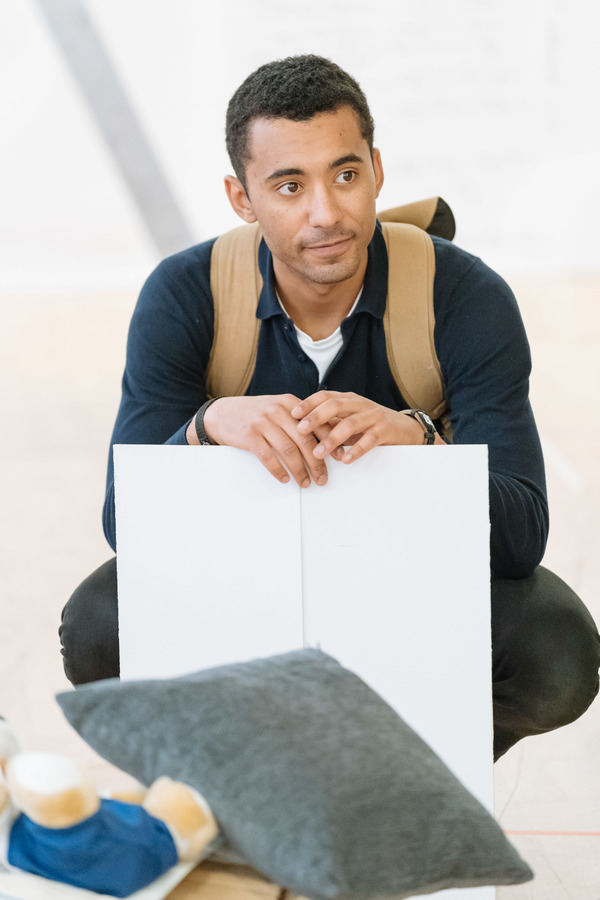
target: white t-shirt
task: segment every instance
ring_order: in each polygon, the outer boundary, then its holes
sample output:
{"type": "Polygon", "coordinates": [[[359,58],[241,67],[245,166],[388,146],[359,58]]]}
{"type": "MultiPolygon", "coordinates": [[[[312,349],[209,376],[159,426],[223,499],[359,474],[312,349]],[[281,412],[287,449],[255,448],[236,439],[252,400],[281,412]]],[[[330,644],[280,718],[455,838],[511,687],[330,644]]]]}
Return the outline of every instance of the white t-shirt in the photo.
{"type": "MultiPolygon", "coordinates": [[[[337,327],[333,333],[324,339],[315,341],[308,335],[302,331],[294,324],[299,344],[301,348],[317,367],[319,375],[319,383],[323,380],[324,376],[343,345],[343,338],[341,332],[341,326],[337,327]]],[[[362,293],[362,286],[347,316],[350,316],[355,309],[362,293]]],[[[289,316],[278,295],[276,295],[285,314],[289,316]]]]}

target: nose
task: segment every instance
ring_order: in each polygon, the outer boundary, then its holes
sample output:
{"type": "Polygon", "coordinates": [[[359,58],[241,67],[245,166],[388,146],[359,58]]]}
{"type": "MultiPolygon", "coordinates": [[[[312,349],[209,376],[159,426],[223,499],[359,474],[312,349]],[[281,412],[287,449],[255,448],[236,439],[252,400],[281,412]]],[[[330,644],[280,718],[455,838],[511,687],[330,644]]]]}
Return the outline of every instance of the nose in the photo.
{"type": "Polygon", "coordinates": [[[310,195],[309,214],[309,223],[311,227],[320,229],[329,228],[336,225],[340,219],[340,210],[333,190],[324,185],[322,186],[315,186],[310,195]]]}

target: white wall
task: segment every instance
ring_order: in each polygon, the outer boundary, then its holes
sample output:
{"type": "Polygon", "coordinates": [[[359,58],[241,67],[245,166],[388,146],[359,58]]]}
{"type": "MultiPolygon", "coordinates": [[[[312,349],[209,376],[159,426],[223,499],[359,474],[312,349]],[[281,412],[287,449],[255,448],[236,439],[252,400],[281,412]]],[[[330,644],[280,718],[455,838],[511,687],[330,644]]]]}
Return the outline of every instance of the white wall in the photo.
{"type": "MultiPolygon", "coordinates": [[[[507,275],[572,270],[598,270],[596,211],[600,205],[598,96],[600,76],[596,45],[600,13],[596,0],[374,0],[303,0],[234,0],[211,4],[194,0],[86,0],[88,8],[198,241],[236,224],[222,191],[222,175],[230,170],[223,146],[224,113],[228,98],[248,72],[269,59],[303,51],[329,55],[357,77],[371,102],[387,177],[380,204],[384,207],[439,193],[454,207],[458,223],[457,241],[507,275]]],[[[3,137],[0,147],[0,290],[139,284],[158,258],[146,230],[34,0],[6,0],[0,7],[0,109],[3,137]]]]}

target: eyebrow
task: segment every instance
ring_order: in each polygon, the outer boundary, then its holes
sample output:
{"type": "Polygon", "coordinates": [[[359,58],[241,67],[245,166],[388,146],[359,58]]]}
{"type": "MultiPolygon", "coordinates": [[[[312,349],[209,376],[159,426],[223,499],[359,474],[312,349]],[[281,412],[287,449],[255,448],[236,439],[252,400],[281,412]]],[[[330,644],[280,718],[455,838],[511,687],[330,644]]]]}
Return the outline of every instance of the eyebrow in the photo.
{"type": "Polygon", "coordinates": [[[280,178],[292,176],[301,176],[305,174],[305,172],[298,168],[287,168],[276,170],[265,179],[267,181],[275,180],[280,178]]]}
{"type": "MultiPolygon", "coordinates": [[[[268,176],[265,180],[270,181],[282,178],[296,176],[303,176],[307,173],[299,168],[291,167],[276,170],[268,176]]],[[[333,161],[329,166],[331,170],[350,163],[363,163],[365,159],[353,153],[350,153],[333,161]]]]}
{"type": "Polygon", "coordinates": [[[363,158],[353,153],[350,153],[336,160],[330,164],[330,168],[333,169],[351,163],[362,163],[364,162],[363,158]]]}

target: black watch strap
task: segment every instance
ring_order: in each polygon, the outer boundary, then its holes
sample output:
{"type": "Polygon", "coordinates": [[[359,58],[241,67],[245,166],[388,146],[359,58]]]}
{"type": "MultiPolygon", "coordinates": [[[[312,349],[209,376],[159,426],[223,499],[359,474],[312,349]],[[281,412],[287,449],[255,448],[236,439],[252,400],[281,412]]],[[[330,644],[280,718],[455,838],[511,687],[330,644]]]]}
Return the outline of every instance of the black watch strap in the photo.
{"type": "Polygon", "coordinates": [[[210,399],[202,405],[196,414],[194,421],[195,429],[200,445],[216,445],[216,442],[211,439],[207,434],[204,427],[204,416],[207,409],[212,403],[216,401],[220,397],[216,397],[210,399]]]}
{"type": "Polygon", "coordinates": [[[404,410],[404,413],[417,420],[422,427],[424,432],[424,445],[432,445],[435,441],[436,429],[432,420],[426,412],[416,409],[404,410]]]}

